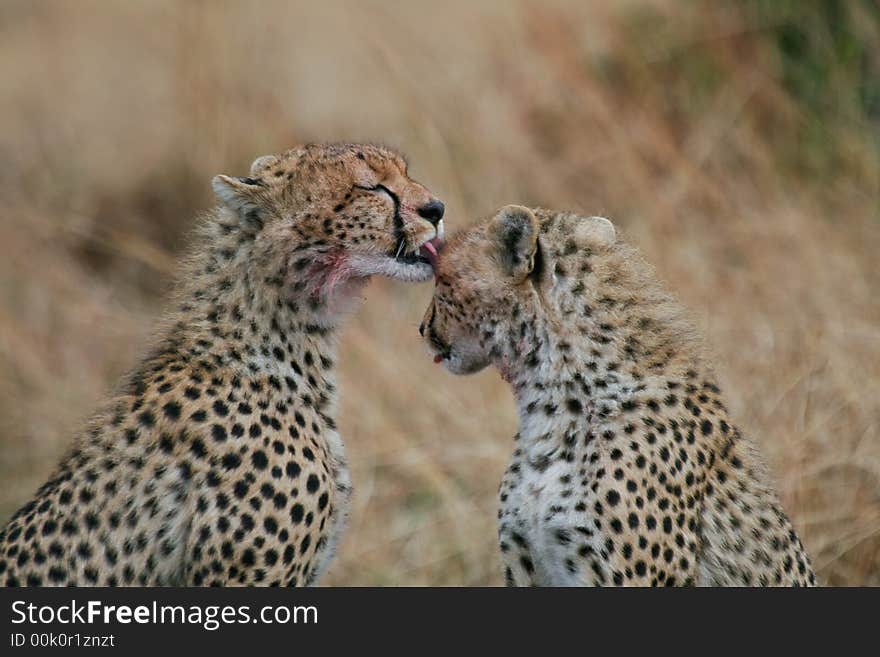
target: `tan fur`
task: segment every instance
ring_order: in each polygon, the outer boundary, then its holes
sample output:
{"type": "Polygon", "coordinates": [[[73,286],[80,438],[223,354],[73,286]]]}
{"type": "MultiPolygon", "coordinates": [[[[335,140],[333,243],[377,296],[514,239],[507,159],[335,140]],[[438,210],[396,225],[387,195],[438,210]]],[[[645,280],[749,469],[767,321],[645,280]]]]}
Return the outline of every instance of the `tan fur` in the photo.
{"type": "Polygon", "coordinates": [[[500,487],[499,538],[507,579],[511,585],[633,584],[638,585],[810,585],[816,583],[809,559],[769,484],[755,447],[732,425],[699,337],[689,320],[634,249],[622,243],[607,219],[508,206],[491,218],[453,237],[439,260],[435,294],[420,331],[450,371],[464,375],[494,364],[513,388],[521,416],[513,457],[500,487]]]}
{"type": "Polygon", "coordinates": [[[8,585],[99,585],[309,584],[325,570],[345,521],[351,489],[343,446],[335,425],[336,328],[370,274],[387,274],[406,280],[424,280],[432,274],[430,263],[416,256],[422,243],[438,235],[438,204],[426,188],[409,178],[402,157],[386,149],[365,144],[310,145],[256,160],[248,178],[216,177],[213,184],[222,204],[204,219],[175,291],[175,308],[168,313],[149,353],[82,432],[54,475],[0,532],[0,581],[8,585]],[[433,200],[432,223],[419,216],[433,200]]]}

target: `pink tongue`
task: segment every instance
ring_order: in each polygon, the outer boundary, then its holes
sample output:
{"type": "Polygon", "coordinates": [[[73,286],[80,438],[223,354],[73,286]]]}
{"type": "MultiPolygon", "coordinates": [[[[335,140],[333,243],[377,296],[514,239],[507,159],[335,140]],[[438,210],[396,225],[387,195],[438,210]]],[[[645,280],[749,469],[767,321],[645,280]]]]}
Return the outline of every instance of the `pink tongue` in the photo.
{"type": "Polygon", "coordinates": [[[443,358],[444,357],[438,354],[439,355],[435,355],[433,362],[435,363],[439,363],[442,362],[443,358]]]}
{"type": "Polygon", "coordinates": [[[427,252],[427,256],[431,264],[433,269],[436,271],[438,259],[438,254],[436,249],[434,245],[430,241],[423,244],[422,246],[427,252]]]}

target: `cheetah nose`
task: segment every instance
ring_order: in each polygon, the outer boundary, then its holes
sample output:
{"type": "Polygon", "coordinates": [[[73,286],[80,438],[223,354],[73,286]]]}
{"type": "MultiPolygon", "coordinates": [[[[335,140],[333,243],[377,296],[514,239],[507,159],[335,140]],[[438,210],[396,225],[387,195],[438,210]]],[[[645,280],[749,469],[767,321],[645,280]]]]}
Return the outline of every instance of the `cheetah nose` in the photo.
{"type": "Polygon", "coordinates": [[[419,327],[419,332],[420,336],[424,337],[425,326],[424,322],[422,322],[419,327]]]}
{"type": "Polygon", "coordinates": [[[433,199],[419,208],[417,210],[418,215],[428,221],[435,227],[444,216],[445,208],[444,204],[440,201],[436,199],[433,199]]]}

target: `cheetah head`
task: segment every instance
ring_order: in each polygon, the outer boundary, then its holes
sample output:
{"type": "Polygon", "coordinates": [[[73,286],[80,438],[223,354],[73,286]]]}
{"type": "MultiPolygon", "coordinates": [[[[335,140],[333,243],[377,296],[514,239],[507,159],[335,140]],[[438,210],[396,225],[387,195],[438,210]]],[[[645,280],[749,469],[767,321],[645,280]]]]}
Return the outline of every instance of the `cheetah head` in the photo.
{"type": "Polygon", "coordinates": [[[428,189],[408,176],[406,162],[399,154],[379,146],[351,144],[311,144],[279,154],[260,157],[253,164],[248,177],[215,176],[213,190],[244,233],[254,239],[259,260],[277,270],[265,276],[282,276],[291,290],[325,294],[352,280],[362,280],[376,274],[406,281],[423,281],[432,277],[437,251],[442,243],[444,205],[428,189]]]}
{"type": "Polygon", "coordinates": [[[502,208],[493,217],[456,234],[444,249],[437,265],[435,292],[420,327],[420,333],[436,356],[435,360],[457,375],[474,373],[495,362],[503,372],[512,359],[521,358],[532,346],[519,343],[540,338],[535,326],[540,322],[545,327],[555,321],[552,316],[557,292],[554,258],[559,257],[548,231],[561,231],[567,242],[583,249],[606,249],[616,241],[615,229],[607,219],[536,211],[521,206],[510,205],[502,208]]]}

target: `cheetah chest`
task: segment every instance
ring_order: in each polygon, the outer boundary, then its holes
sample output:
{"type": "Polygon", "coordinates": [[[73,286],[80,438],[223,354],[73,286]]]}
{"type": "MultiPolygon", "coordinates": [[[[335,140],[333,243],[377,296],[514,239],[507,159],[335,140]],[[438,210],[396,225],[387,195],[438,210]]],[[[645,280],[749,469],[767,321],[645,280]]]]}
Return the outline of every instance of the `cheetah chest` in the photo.
{"type": "Polygon", "coordinates": [[[572,526],[580,523],[582,514],[574,510],[570,486],[565,483],[571,480],[571,464],[562,459],[536,464],[525,458],[515,456],[507,470],[500,489],[499,538],[508,584],[522,585],[563,586],[571,584],[571,572],[565,568],[565,559],[561,558],[560,549],[565,547],[569,540],[560,541],[560,536],[567,536],[572,526]]]}

